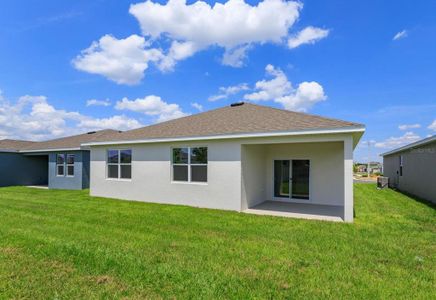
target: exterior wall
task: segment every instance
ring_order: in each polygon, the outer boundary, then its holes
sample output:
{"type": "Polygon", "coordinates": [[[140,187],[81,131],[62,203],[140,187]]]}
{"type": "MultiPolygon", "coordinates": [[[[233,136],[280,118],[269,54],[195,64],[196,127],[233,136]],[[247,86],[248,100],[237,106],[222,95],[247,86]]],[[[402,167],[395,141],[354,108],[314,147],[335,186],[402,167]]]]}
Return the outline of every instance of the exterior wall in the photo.
{"type": "Polygon", "coordinates": [[[273,178],[273,161],[276,159],[310,159],[310,171],[309,200],[301,200],[300,202],[305,203],[340,206],[344,206],[344,147],[343,142],[325,142],[323,143],[302,143],[290,144],[266,145],[266,161],[265,159],[266,170],[264,179],[266,187],[266,200],[272,200],[274,191],[273,178]]]}
{"type": "Polygon", "coordinates": [[[436,142],[419,147],[416,149],[409,149],[401,152],[386,156],[383,158],[384,164],[384,175],[389,177],[389,184],[390,186],[432,202],[436,204],[436,187],[435,183],[436,179],[436,142]],[[400,155],[403,155],[403,172],[402,176],[399,176],[399,165],[400,155]]]}
{"type": "Polygon", "coordinates": [[[86,178],[90,175],[84,173],[89,172],[89,167],[87,170],[86,166],[89,162],[89,153],[86,151],[68,151],[64,152],[51,152],[49,155],[49,181],[48,179],[50,189],[58,189],[81,190],[90,184],[86,182],[86,178]],[[74,176],[56,176],[56,154],[75,154],[74,176]]]}
{"type": "Polygon", "coordinates": [[[242,186],[242,202],[241,209],[244,210],[248,208],[253,207],[263,202],[267,199],[266,192],[266,182],[265,173],[267,164],[266,155],[266,145],[242,145],[242,186]]]}
{"type": "Polygon", "coordinates": [[[88,151],[83,151],[82,154],[82,189],[88,189],[90,185],[90,152],[88,151]]]}
{"type": "Polygon", "coordinates": [[[264,201],[272,199],[273,193],[273,159],[295,159],[302,158],[311,160],[311,172],[310,201],[305,203],[341,206],[348,210],[348,221],[352,221],[353,202],[352,163],[353,135],[349,134],[332,134],[326,135],[218,140],[165,143],[148,143],[127,145],[101,146],[93,146],[91,150],[91,171],[90,192],[92,196],[97,196],[138,201],[184,205],[240,211],[264,201]],[[208,183],[179,183],[171,181],[171,147],[208,146],[208,183]],[[128,180],[107,179],[106,158],[108,149],[132,149],[132,179],[128,180]],[[351,163],[349,172],[345,172],[350,161],[351,163]]]}
{"type": "Polygon", "coordinates": [[[0,187],[19,185],[47,185],[48,181],[48,161],[47,156],[27,156],[17,153],[0,152],[0,187]]]}
{"type": "Polygon", "coordinates": [[[236,142],[208,141],[203,143],[161,143],[128,145],[108,147],[92,147],[91,154],[91,187],[90,191],[92,196],[98,196],[140,201],[173,204],[179,204],[200,207],[233,210],[240,211],[241,207],[241,152],[240,144],[236,142]],[[171,148],[184,146],[208,146],[208,183],[183,183],[171,181],[171,148]],[[108,149],[132,149],[132,180],[125,180],[106,179],[106,154],[108,149]]]}

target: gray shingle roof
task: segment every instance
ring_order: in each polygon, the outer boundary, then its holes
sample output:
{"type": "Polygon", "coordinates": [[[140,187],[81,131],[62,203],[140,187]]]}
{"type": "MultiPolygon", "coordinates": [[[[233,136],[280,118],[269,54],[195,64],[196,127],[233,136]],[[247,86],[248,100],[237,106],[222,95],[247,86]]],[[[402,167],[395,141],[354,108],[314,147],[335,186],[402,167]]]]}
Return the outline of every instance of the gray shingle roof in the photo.
{"type": "Polygon", "coordinates": [[[6,151],[18,151],[33,144],[35,142],[19,140],[5,139],[1,140],[0,141],[0,152],[1,150],[6,151]]]}
{"type": "Polygon", "coordinates": [[[352,127],[365,127],[362,124],[334,119],[303,113],[279,109],[247,103],[235,107],[228,106],[189,116],[141,128],[123,132],[118,135],[112,136],[113,139],[106,141],[121,141],[162,138],[210,136],[233,134],[256,133],[265,133],[325,129],[334,129],[352,127]]]}
{"type": "Polygon", "coordinates": [[[102,130],[83,134],[56,139],[40,142],[34,142],[25,146],[20,149],[22,151],[29,151],[57,149],[71,149],[80,148],[81,144],[86,143],[94,142],[103,141],[116,138],[120,133],[119,131],[108,129],[102,130]]]}

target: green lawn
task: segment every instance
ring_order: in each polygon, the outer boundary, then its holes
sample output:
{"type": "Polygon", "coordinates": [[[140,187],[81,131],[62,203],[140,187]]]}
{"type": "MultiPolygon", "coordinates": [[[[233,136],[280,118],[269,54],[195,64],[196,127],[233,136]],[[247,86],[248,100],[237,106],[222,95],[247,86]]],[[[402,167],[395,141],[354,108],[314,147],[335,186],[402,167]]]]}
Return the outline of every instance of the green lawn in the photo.
{"type": "Polygon", "coordinates": [[[233,212],[121,201],[88,197],[88,191],[61,191],[32,189],[19,187],[0,189],[0,298],[64,299],[75,298],[273,298],[408,298],[435,299],[436,281],[436,209],[391,190],[377,191],[374,185],[358,184],[355,188],[355,202],[356,218],[354,224],[334,223],[242,214],[233,212]]]}

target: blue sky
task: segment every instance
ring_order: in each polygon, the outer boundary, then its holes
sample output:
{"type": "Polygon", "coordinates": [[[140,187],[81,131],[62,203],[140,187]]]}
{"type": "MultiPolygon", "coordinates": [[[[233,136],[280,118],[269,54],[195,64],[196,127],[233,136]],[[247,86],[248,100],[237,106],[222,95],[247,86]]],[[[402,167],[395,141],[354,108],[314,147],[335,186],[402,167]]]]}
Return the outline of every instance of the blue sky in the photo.
{"type": "MultiPolygon", "coordinates": [[[[299,4],[283,0],[255,1],[220,1],[224,6],[211,7],[190,1],[153,1],[143,5],[141,1],[0,1],[0,138],[43,139],[72,134],[87,130],[111,127],[127,129],[219,107],[240,100],[364,123],[368,129],[362,141],[371,143],[371,160],[379,160],[376,154],[436,133],[436,1],[304,1],[299,4]],[[246,26],[237,22],[248,20],[252,23],[246,26]],[[199,13],[193,5],[204,10],[199,13]]],[[[365,161],[368,156],[367,143],[361,143],[355,153],[356,160],[365,161]]]]}

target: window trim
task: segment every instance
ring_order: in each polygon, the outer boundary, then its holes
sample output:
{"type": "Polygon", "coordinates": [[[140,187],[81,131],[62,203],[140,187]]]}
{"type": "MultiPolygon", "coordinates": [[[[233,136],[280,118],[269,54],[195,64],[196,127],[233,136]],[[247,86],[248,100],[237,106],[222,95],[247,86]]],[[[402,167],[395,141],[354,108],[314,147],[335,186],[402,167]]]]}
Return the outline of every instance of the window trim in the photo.
{"type": "Polygon", "coordinates": [[[56,177],[65,177],[66,173],[65,165],[66,161],[66,154],[64,153],[56,153],[55,161],[56,177]],[[58,156],[59,156],[62,155],[64,156],[64,162],[61,164],[58,163],[58,156]],[[63,166],[63,174],[59,174],[59,166],[63,166]]]}
{"type": "Polygon", "coordinates": [[[171,183],[180,184],[189,184],[206,185],[208,184],[209,176],[209,170],[208,166],[209,158],[208,148],[210,148],[206,145],[197,145],[195,146],[177,146],[171,147],[170,151],[171,159],[171,183]],[[207,150],[207,163],[203,164],[195,163],[191,163],[191,149],[193,149],[194,148],[206,148],[207,150]],[[192,181],[192,173],[191,166],[206,166],[206,174],[207,180],[205,181],[192,181]],[[173,154],[174,149],[181,149],[183,148],[187,148],[188,150],[188,163],[174,163],[174,152],[173,154]],[[174,180],[174,166],[187,166],[188,170],[188,180],[186,181],[178,180],[174,180]]]}
{"type": "Polygon", "coordinates": [[[71,154],[65,154],[65,164],[64,169],[65,177],[75,177],[75,165],[76,159],[75,161],[76,155],[73,153],[69,153],[71,154]],[[74,157],[74,160],[73,164],[68,164],[68,157],[69,155],[74,157]],[[68,175],[68,167],[71,166],[73,167],[73,175],[68,175]]]}
{"type": "Polygon", "coordinates": [[[108,148],[110,149],[106,149],[106,177],[105,175],[106,180],[121,181],[131,181],[133,176],[132,172],[133,168],[133,152],[132,148],[119,148],[113,149],[115,148],[108,148]],[[129,178],[121,178],[121,166],[123,165],[127,165],[131,166],[131,177],[129,178]],[[121,163],[121,151],[125,151],[123,150],[130,150],[131,154],[131,162],[129,163],[121,163]],[[118,163],[109,163],[109,151],[117,151],[118,153],[118,163]],[[109,166],[117,166],[118,176],[117,178],[111,177],[109,177],[109,166]]]}

